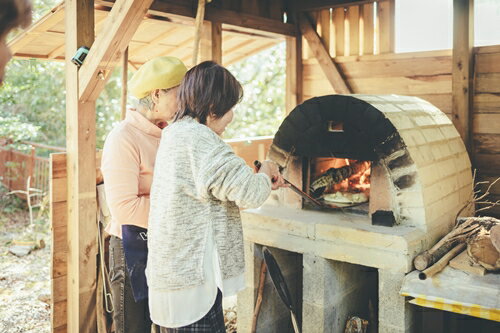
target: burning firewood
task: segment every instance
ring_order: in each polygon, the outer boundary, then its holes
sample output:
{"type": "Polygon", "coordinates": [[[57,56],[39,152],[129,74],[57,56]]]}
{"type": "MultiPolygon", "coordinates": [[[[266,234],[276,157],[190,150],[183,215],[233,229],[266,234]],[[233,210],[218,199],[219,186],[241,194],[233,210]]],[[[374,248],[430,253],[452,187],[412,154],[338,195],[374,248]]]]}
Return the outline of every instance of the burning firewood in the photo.
{"type": "Polygon", "coordinates": [[[310,187],[312,195],[317,198],[321,196],[326,189],[331,188],[335,184],[337,184],[350,177],[353,175],[366,171],[369,166],[369,163],[363,161],[359,161],[348,165],[344,166],[340,168],[332,168],[328,169],[325,173],[313,182],[310,187]]]}

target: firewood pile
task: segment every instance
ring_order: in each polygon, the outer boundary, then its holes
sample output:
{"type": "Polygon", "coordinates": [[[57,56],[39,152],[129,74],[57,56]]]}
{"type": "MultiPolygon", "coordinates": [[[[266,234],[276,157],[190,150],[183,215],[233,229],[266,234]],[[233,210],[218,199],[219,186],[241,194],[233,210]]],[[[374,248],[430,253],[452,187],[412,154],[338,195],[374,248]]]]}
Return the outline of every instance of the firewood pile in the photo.
{"type": "Polygon", "coordinates": [[[488,209],[499,204],[499,202],[491,202],[486,199],[492,186],[500,180],[500,177],[490,184],[483,195],[476,188],[484,182],[475,183],[472,199],[457,213],[456,224],[452,230],[430,249],[416,256],[414,260],[414,265],[416,269],[421,271],[419,278],[423,280],[433,276],[450,263],[450,266],[475,274],[484,275],[485,271],[492,272],[500,270],[500,220],[493,217],[476,217],[458,218],[458,216],[469,204],[482,204],[487,206],[475,211],[477,212],[488,209]]]}
{"type": "Polygon", "coordinates": [[[461,219],[461,223],[457,224],[453,230],[444,237],[433,247],[417,256],[414,260],[415,268],[421,271],[420,278],[425,279],[434,275],[443,269],[453,258],[466,249],[468,256],[475,265],[479,265],[488,271],[495,271],[500,269],[500,220],[492,217],[469,217],[471,218],[461,219]]]}

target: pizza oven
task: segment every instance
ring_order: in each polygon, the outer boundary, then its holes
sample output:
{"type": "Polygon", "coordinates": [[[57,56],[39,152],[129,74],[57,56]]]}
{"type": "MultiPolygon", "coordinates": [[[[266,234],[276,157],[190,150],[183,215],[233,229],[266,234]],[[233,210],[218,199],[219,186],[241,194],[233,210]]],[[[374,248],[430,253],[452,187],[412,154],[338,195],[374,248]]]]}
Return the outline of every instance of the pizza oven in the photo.
{"type": "MultiPolygon", "coordinates": [[[[391,227],[396,225],[413,226],[424,230],[453,225],[455,214],[470,199],[472,179],[469,157],[458,133],[447,116],[431,104],[419,98],[393,95],[385,96],[363,95],[332,95],[313,98],[296,107],[284,120],[274,138],[269,157],[279,163],[292,182],[300,185],[304,191],[322,202],[322,207],[316,207],[296,197],[295,205],[305,209],[318,209],[365,215],[371,224],[391,227]]],[[[281,198],[275,197],[275,204],[287,206],[286,197],[291,193],[281,193],[281,198]]]]}
{"type": "MultiPolygon", "coordinates": [[[[400,292],[404,276],[413,269],[412,259],[419,253],[429,248],[452,228],[457,214],[472,196],[472,177],[470,160],[460,136],[447,116],[431,104],[419,98],[393,95],[329,95],[310,99],[299,105],[285,118],[274,138],[268,156],[282,167],[286,179],[319,201],[319,206],[286,188],[274,191],[266,204],[259,208],[242,212],[245,241],[246,288],[238,295],[238,307],[241,313],[253,313],[259,282],[261,263],[261,244],[271,248],[276,257],[291,291],[304,332],[343,331],[348,316],[355,315],[366,319],[381,332],[408,332],[414,323],[412,309],[400,292]]],[[[257,328],[259,332],[291,331],[289,314],[270,285],[263,287],[265,295],[257,328]]],[[[238,315],[238,331],[250,331],[252,316],[238,315]]],[[[472,216],[474,207],[468,207],[462,211],[465,216],[472,216]]]]}

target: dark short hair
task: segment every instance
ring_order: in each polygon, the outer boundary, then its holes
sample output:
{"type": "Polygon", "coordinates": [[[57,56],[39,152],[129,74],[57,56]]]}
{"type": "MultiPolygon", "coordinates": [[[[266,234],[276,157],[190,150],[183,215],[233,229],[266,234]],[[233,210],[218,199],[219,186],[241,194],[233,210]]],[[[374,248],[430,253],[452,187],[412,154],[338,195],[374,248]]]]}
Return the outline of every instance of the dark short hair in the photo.
{"type": "Polygon", "coordinates": [[[179,108],[175,120],[181,119],[187,116],[197,119],[200,123],[205,124],[208,116],[211,115],[217,118],[221,118],[237,104],[243,98],[243,89],[241,85],[233,75],[225,68],[212,61],[205,61],[192,68],[187,72],[180,85],[178,93],[178,104],[179,108]]]}
{"type": "Polygon", "coordinates": [[[11,30],[19,26],[23,27],[27,27],[31,22],[31,0],[0,0],[0,38],[4,38],[11,30]]]}

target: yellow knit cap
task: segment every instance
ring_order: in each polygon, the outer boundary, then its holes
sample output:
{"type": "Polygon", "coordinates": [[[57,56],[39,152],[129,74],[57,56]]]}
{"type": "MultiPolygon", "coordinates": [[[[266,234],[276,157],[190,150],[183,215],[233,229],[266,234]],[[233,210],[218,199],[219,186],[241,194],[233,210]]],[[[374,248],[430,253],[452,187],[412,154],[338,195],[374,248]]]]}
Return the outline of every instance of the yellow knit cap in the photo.
{"type": "Polygon", "coordinates": [[[187,71],[187,69],[183,62],[178,58],[166,56],[161,56],[150,60],[142,65],[134,74],[129,82],[129,89],[132,95],[140,99],[147,96],[152,91],[155,89],[166,89],[174,87],[180,84],[187,71]]]}

